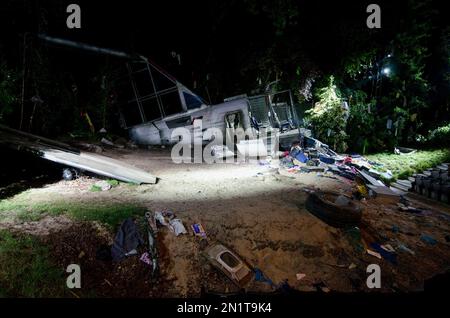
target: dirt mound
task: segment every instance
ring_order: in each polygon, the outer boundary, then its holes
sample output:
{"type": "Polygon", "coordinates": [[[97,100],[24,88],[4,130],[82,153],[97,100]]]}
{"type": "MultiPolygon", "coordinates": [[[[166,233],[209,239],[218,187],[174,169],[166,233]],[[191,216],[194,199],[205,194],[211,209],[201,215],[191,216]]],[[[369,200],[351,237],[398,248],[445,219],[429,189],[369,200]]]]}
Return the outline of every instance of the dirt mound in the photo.
{"type": "MultiPolygon", "coordinates": [[[[82,288],[74,291],[76,296],[83,297],[164,297],[171,296],[171,281],[165,279],[161,276],[152,279],[151,268],[136,256],[130,257],[118,263],[98,259],[98,252],[100,248],[106,249],[112,242],[113,235],[100,225],[93,223],[84,222],[75,224],[64,230],[52,233],[44,238],[44,242],[49,246],[52,257],[61,268],[65,270],[69,264],[79,264],[81,269],[81,280],[82,288]]],[[[164,268],[168,262],[164,249],[162,240],[158,240],[160,266],[164,268]]],[[[139,256],[146,250],[140,247],[139,256]]]]}

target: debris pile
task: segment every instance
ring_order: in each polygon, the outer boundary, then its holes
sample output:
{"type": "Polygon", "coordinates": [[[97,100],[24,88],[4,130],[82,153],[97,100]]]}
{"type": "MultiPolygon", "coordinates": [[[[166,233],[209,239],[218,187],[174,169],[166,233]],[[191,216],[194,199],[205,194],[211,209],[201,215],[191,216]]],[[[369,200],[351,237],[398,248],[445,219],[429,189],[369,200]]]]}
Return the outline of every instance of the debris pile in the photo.
{"type": "Polygon", "coordinates": [[[384,168],[383,164],[371,161],[358,154],[350,154],[348,155],[338,154],[329,148],[330,147],[313,138],[307,137],[303,137],[303,142],[299,142],[293,143],[291,150],[284,153],[280,162],[281,169],[285,170],[289,173],[303,173],[316,172],[321,177],[328,177],[333,178],[340,177],[355,183],[360,198],[380,196],[397,198],[401,195],[405,194],[409,189],[402,180],[393,183],[390,187],[384,183],[394,179],[391,171],[384,168]]]}
{"type": "MultiPolygon", "coordinates": [[[[304,141],[293,143],[291,149],[283,154],[280,163],[281,168],[292,174],[301,173],[317,172],[322,177],[331,177],[333,174],[344,178],[350,181],[355,181],[357,189],[363,197],[372,196],[379,196],[395,198],[412,191],[432,199],[448,203],[450,202],[450,190],[449,163],[442,163],[434,168],[428,169],[418,174],[414,174],[406,179],[394,180],[392,172],[384,168],[383,164],[369,160],[358,154],[343,155],[335,153],[326,145],[315,139],[308,137],[303,137],[304,141]]],[[[415,152],[413,149],[397,147],[394,152],[400,155],[415,152]]]]}

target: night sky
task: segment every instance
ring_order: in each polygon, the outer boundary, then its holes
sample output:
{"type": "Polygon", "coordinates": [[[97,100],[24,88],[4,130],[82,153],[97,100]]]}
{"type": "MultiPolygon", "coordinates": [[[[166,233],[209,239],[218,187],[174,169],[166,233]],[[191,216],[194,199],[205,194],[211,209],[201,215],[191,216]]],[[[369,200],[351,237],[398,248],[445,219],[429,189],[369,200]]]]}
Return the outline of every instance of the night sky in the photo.
{"type": "MultiPolygon", "coordinates": [[[[382,30],[368,30],[366,26],[366,7],[371,1],[297,1],[300,9],[299,23],[292,33],[277,37],[271,20],[264,14],[255,15],[248,11],[246,1],[220,1],[216,0],[182,1],[167,0],[161,1],[75,1],[81,6],[82,28],[69,30],[65,24],[67,16],[66,6],[74,1],[54,0],[50,1],[6,1],[0,4],[1,11],[2,45],[8,48],[2,50],[4,55],[20,56],[21,35],[25,32],[32,34],[43,32],[49,35],[145,55],[164,67],[191,88],[195,79],[204,79],[209,72],[223,84],[221,95],[244,93],[247,87],[243,80],[241,71],[257,52],[271,45],[273,41],[299,41],[303,52],[324,72],[332,72],[344,56],[352,52],[354,44],[345,38],[346,32],[361,32],[379,41],[388,43],[396,33],[399,21],[405,18],[404,13],[405,1],[377,1],[382,9],[382,30]],[[182,66],[177,65],[176,60],[170,56],[172,51],[181,54],[182,66]],[[37,12],[44,12],[45,19],[39,19],[37,12]]],[[[87,76],[105,57],[96,57],[89,53],[71,49],[51,48],[53,62],[79,76],[87,76]]]]}

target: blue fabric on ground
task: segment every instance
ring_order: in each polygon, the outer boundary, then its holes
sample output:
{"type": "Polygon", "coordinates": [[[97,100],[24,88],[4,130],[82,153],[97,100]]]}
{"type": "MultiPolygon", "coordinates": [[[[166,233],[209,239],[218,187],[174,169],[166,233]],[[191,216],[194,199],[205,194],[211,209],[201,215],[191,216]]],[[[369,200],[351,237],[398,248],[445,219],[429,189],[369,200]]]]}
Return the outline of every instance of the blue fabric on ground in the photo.
{"type": "Polygon", "coordinates": [[[303,152],[299,152],[296,156],[295,158],[299,161],[303,163],[305,163],[309,160],[308,159],[304,154],[303,152]]]}
{"type": "Polygon", "coordinates": [[[387,251],[381,247],[381,245],[377,243],[372,243],[371,242],[370,247],[377,252],[385,259],[391,263],[395,265],[397,265],[397,261],[396,254],[391,252],[387,251]]]}
{"type": "Polygon", "coordinates": [[[422,241],[430,245],[434,245],[437,244],[437,240],[432,237],[428,235],[422,234],[420,238],[422,241]]]}
{"type": "Polygon", "coordinates": [[[334,164],[335,162],[335,160],[333,158],[322,155],[319,155],[319,157],[320,161],[321,161],[327,164],[334,164]]]}
{"type": "Polygon", "coordinates": [[[111,248],[111,254],[114,261],[119,261],[126,257],[125,253],[126,254],[135,249],[140,245],[143,244],[143,240],[135,223],[132,218],[127,218],[121,225],[114,239],[114,242],[111,248]]]}
{"type": "Polygon", "coordinates": [[[255,275],[255,280],[259,282],[262,282],[267,283],[271,285],[273,285],[273,281],[265,277],[261,270],[257,268],[254,269],[255,275]]]}

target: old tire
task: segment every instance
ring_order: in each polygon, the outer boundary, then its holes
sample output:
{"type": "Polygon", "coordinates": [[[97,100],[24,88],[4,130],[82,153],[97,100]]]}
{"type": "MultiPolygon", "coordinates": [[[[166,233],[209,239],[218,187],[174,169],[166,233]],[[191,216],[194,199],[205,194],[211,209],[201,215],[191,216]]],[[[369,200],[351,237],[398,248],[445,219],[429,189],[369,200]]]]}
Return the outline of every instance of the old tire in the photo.
{"type": "Polygon", "coordinates": [[[360,207],[351,200],[349,200],[349,204],[344,206],[335,204],[335,199],[340,195],[336,193],[311,193],[307,199],[305,205],[309,212],[320,219],[324,222],[334,227],[346,227],[359,225],[362,215],[362,211],[360,207]]]}

